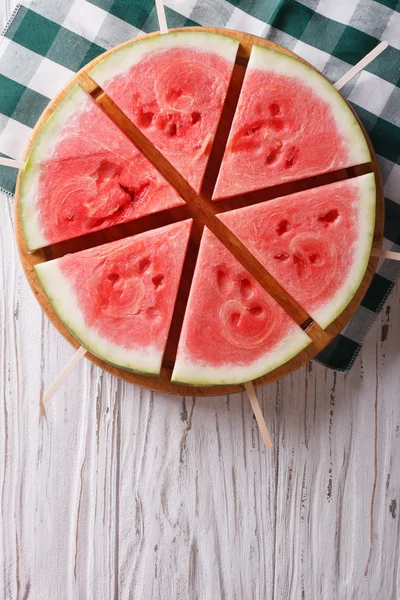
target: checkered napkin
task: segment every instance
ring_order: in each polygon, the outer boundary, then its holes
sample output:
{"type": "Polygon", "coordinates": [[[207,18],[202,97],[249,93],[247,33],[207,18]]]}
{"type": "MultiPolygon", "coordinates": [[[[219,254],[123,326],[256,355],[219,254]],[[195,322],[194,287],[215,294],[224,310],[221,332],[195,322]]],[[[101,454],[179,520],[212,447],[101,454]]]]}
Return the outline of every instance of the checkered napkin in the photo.
{"type": "MultiPolygon", "coordinates": [[[[249,32],[272,40],[288,48],[310,62],[334,82],[382,40],[389,41],[390,47],[342,90],[356,110],[367,130],[377,153],[385,186],[386,218],[384,249],[400,250],[400,3],[395,0],[279,0],[165,0],[166,16],[170,27],[197,25],[225,27],[249,32]]],[[[154,0],[27,0],[17,6],[0,39],[0,155],[20,159],[33,127],[47,104],[80,68],[104,51],[126,40],[159,29],[154,0]]],[[[380,261],[371,285],[360,307],[347,327],[318,357],[322,363],[337,370],[349,371],[365,337],[393,286],[400,269],[397,261],[380,261]]],[[[12,195],[15,188],[15,170],[0,167],[0,188],[12,195]]]]}

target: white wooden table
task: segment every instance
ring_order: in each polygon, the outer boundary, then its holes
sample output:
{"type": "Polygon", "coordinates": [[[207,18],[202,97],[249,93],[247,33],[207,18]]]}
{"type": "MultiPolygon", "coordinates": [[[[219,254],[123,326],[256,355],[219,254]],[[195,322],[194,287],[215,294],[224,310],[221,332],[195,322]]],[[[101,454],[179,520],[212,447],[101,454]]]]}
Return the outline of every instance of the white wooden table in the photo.
{"type": "MultiPolygon", "coordinates": [[[[51,402],[43,408],[39,398],[74,352],[45,318],[30,291],[18,259],[13,233],[13,201],[1,194],[0,229],[0,450],[1,515],[0,522],[1,600],[108,600],[112,599],[269,600],[397,600],[400,596],[399,541],[400,431],[400,287],[394,290],[349,376],[339,375],[314,363],[279,382],[258,391],[275,446],[271,453],[264,449],[247,400],[240,395],[210,399],[181,398],[148,392],[121,382],[83,360],[51,402]]],[[[0,0],[3,22],[9,11],[9,0],[0,0]]]]}

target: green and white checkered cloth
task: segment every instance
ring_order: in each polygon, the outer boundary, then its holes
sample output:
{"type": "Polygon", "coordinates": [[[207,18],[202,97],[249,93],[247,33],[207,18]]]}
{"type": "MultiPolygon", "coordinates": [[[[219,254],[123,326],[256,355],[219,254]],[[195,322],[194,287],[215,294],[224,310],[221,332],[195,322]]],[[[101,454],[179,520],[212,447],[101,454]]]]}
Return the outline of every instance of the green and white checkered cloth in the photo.
{"type": "MultiPolygon", "coordinates": [[[[225,27],[249,32],[272,40],[293,51],[310,62],[334,82],[382,40],[389,41],[390,47],[342,90],[357,111],[367,130],[377,153],[385,186],[386,218],[384,249],[400,250],[400,2],[393,0],[231,0],[165,0],[168,27],[178,27],[196,25],[225,27]]],[[[17,6],[0,39],[0,155],[20,159],[33,127],[47,104],[78,70],[105,50],[140,34],[158,30],[158,20],[153,0],[28,0],[17,6]]],[[[360,307],[344,331],[317,358],[329,367],[343,371],[350,369],[373,322],[393,286],[400,270],[400,263],[381,260],[372,283],[360,307]]],[[[15,170],[0,167],[0,187],[11,195],[15,188],[15,170]]]]}

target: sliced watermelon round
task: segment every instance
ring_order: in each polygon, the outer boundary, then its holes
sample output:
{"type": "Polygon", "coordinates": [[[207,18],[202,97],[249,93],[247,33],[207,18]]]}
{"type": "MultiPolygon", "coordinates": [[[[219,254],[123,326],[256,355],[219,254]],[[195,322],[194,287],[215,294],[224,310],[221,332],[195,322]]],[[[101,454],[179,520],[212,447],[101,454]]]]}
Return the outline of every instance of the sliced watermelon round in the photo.
{"type": "MultiPolygon", "coordinates": [[[[64,100],[36,138],[21,182],[20,205],[22,224],[29,250],[112,226],[183,203],[179,195],[81,88],[77,86],[64,100]]],[[[35,266],[44,290],[60,319],[85,348],[109,363],[126,369],[158,375],[169,332],[192,221],[186,221],[73,254],[35,266]]],[[[254,46],[216,186],[215,200],[369,161],[371,156],[362,131],[345,101],[320,74],[290,56],[254,46]]],[[[370,174],[218,215],[302,307],[324,328],[344,310],[360,285],[368,264],[375,222],[375,178],[370,174]]],[[[196,189],[200,189],[228,88],[239,42],[223,35],[189,31],[147,38],[127,45],[106,57],[90,73],[125,113],[196,189]]],[[[256,379],[290,360],[312,341],[206,228],[203,234],[183,324],[172,380],[193,385],[235,384],[256,379]]]]}
{"type": "Polygon", "coordinates": [[[109,55],[90,72],[91,76],[188,181],[196,190],[200,188],[225,99],[239,43],[238,40],[222,35],[205,32],[183,31],[147,38],[125,46],[109,55]]]}
{"type": "Polygon", "coordinates": [[[371,161],[371,157],[365,137],[354,115],[343,98],[325,78],[312,68],[294,58],[267,48],[253,46],[248,66],[214,194],[214,200],[236,195],[371,161]]]}
{"type": "Polygon", "coordinates": [[[60,319],[82,345],[95,355],[112,364],[131,370],[152,374],[159,374],[170,325],[192,222],[187,220],[108,244],[65,256],[58,259],[37,265],[35,269],[45,292],[60,319]]]}
{"type": "Polygon", "coordinates": [[[375,201],[376,197],[375,178],[372,173],[359,177],[323,186],[222,214],[218,216],[252,252],[264,266],[321,327],[325,328],[345,309],[357,290],[364,276],[370,256],[375,222],[375,201]]]}
{"type": "Polygon", "coordinates": [[[20,209],[21,221],[28,248],[31,251],[43,246],[72,238],[121,223],[184,203],[178,194],[86,93],[77,86],[65,99],[46,123],[37,137],[27,162],[21,182],[20,195],[20,209]]]}
{"type": "Polygon", "coordinates": [[[283,364],[307,346],[311,340],[264,289],[245,271],[237,261],[209,230],[205,229],[202,239],[178,348],[172,381],[194,385],[212,385],[233,384],[254,379],[283,364]]]}

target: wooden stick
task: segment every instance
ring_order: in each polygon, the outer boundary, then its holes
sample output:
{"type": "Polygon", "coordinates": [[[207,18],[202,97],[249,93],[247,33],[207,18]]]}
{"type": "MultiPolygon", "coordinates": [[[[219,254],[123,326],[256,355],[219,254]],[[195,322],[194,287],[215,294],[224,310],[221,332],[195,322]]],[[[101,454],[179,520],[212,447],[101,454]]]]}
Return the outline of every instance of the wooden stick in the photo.
{"type": "Polygon", "coordinates": [[[272,448],[272,443],[261,409],[256,395],[254,386],[252,382],[248,382],[244,384],[244,385],[250,401],[260,432],[264,442],[265,446],[270,449],[272,448]]]}
{"type": "Polygon", "coordinates": [[[0,165],[20,169],[24,169],[26,164],[24,161],[20,161],[3,157],[0,157],[0,165]]]}
{"type": "Polygon", "coordinates": [[[69,374],[74,368],[79,361],[87,352],[86,348],[81,346],[77,351],[72,358],[67,364],[53,383],[46,392],[43,397],[43,402],[48,401],[54,394],[58,389],[69,374]]]}
{"type": "Polygon", "coordinates": [[[379,44],[360,61],[354,66],[343,76],[333,85],[338,91],[349,81],[354,77],[362,70],[371,62],[382,52],[388,47],[388,41],[383,41],[379,44]]]}
{"type": "Polygon", "coordinates": [[[165,12],[165,8],[164,5],[163,0],[155,0],[157,13],[159,24],[160,34],[164,34],[168,33],[168,29],[165,12]]]}
{"type": "Polygon", "coordinates": [[[400,252],[389,251],[381,249],[374,249],[374,247],[371,251],[372,256],[386,259],[390,259],[400,261],[400,252]]]}

